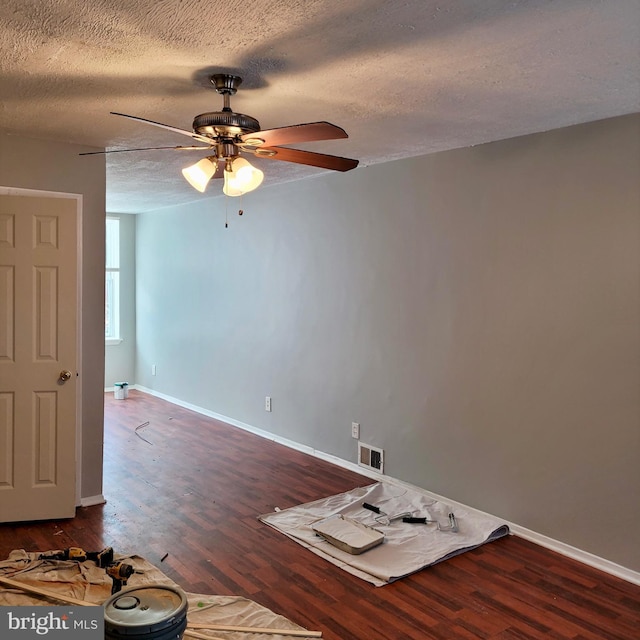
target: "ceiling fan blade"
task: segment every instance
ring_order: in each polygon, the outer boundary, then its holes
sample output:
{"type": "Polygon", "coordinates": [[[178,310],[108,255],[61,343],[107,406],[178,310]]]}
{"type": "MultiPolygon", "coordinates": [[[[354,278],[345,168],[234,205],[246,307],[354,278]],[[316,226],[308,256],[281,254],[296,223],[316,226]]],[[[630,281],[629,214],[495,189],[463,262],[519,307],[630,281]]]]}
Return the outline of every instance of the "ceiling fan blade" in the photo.
{"type": "Polygon", "coordinates": [[[253,152],[257,157],[273,159],[319,167],[344,172],[353,169],[358,166],[359,161],[352,159],[306,151],[279,147],[271,148],[260,147],[253,152]]]}
{"type": "Polygon", "coordinates": [[[241,138],[243,142],[253,146],[266,146],[270,147],[282,145],[333,139],[348,138],[347,133],[341,128],[335,125],[323,121],[313,123],[301,124],[277,128],[245,134],[241,138]],[[263,142],[259,144],[250,144],[254,140],[262,140],[263,142]]]}
{"type": "Polygon", "coordinates": [[[151,147],[143,148],[121,149],[116,149],[92,152],[88,152],[77,154],[82,156],[89,155],[107,154],[125,152],[136,151],[159,150],[208,150],[212,148],[211,146],[207,147],[203,146],[166,146],[164,147],[151,147]]]}
{"type": "Polygon", "coordinates": [[[113,115],[124,117],[155,126],[187,136],[204,143],[211,143],[213,139],[200,135],[196,133],[153,121],[143,118],[126,114],[114,112],[109,112],[113,115]]]}

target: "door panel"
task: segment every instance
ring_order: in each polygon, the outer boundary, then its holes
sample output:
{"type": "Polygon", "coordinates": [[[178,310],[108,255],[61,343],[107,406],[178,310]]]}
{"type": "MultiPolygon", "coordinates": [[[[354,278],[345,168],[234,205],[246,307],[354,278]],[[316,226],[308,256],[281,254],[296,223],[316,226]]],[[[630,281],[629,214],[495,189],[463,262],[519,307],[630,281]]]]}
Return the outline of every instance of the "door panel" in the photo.
{"type": "Polygon", "coordinates": [[[74,517],[75,513],[76,464],[75,459],[76,426],[77,262],[77,200],[65,198],[0,195],[0,522],[74,517]],[[67,380],[62,374],[66,371],[72,372],[67,380]]]}

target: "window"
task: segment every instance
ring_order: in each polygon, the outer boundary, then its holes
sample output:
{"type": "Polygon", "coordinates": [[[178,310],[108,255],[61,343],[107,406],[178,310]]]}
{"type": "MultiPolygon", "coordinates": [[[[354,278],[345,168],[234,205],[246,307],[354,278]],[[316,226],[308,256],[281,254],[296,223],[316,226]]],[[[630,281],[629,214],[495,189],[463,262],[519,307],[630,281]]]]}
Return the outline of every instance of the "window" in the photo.
{"type": "Polygon", "coordinates": [[[106,270],[105,293],[105,339],[108,345],[120,342],[120,265],[120,222],[118,218],[106,217],[106,270]]]}

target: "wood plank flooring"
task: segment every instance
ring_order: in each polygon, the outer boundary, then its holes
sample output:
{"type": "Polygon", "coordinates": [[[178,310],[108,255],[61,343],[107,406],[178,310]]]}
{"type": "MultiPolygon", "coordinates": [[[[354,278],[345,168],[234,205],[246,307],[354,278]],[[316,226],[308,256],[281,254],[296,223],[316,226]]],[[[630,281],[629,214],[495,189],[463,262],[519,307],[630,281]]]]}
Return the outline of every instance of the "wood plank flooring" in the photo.
{"type": "Polygon", "coordinates": [[[640,588],[514,536],[499,540],[379,589],[336,568],[257,520],[257,515],[373,483],[370,479],[139,392],[132,391],[128,400],[113,400],[113,394],[105,394],[104,494],[108,504],[80,509],[73,520],[0,525],[0,558],[16,547],[32,551],[78,546],[93,551],[112,545],[117,552],[143,555],[189,592],[245,596],[308,628],[322,631],[325,640],[535,640],[638,640],[640,636],[640,588]]]}

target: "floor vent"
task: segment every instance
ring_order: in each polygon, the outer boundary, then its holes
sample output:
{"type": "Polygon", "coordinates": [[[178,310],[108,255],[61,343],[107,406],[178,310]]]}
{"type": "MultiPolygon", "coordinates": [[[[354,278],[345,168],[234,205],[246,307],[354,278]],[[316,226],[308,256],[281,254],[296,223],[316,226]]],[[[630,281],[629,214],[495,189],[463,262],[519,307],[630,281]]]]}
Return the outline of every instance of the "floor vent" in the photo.
{"type": "Polygon", "coordinates": [[[359,442],[358,445],[358,462],[359,466],[365,467],[383,474],[384,452],[383,450],[373,446],[359,442]]]}

